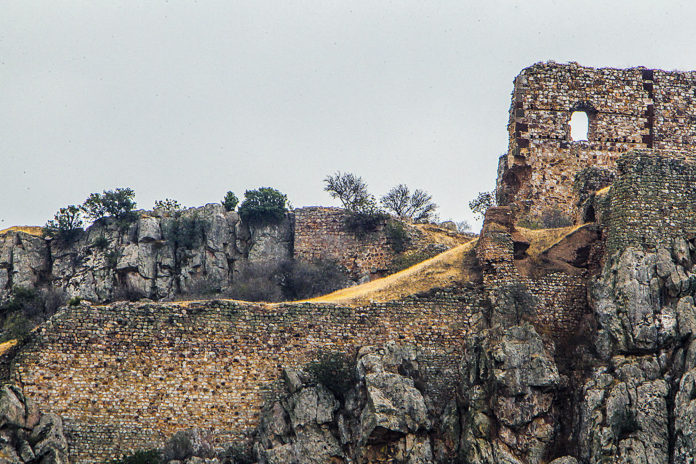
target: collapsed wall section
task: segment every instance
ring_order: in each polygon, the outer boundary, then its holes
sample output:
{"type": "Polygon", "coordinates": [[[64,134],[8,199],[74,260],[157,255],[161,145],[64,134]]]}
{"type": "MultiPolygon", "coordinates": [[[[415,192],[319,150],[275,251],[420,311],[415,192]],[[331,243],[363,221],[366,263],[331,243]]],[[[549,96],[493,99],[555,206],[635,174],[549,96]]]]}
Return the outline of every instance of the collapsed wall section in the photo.
{"type": "Polygon", "coordinates": [[[509,146],[507,154],[501,159],[497,189],[500,204],[512,206],[519,219],[539,220],[548,210],[556,210],[571,219],[576,217],[578,200],[574,185],[576,175],[585,168],[592,166],[615,173],[617,160],[621,154],[633,149],[654,148],[678,151],[691,149],[696,140],[696,72],[670,72],[641,68],[620,69],[583,67],[576,63],[564,64],[550,62],[536,64],[523,70],[515,79],[508,126],[509,146]],[[572,140],[569,121],[575,111],[586,113],[589,121],[587,140],[572,140]]]}
{"type": "Polygon", "coordinates": [[[256,425],[264,397],[273,393],[273,383],[279,379],[283,367],[299,367],[316,357],[317,352],[335,350],[353,353],[359,346],[383,344],[390,340],[417,345],[427,364],[426,375],[432,397],[450,397],[455,387],[462,344],[468,333],[477,331],[483,304],[482,292],[472,285],[458,290],[443,291],[399,301],[356,308],[314,304],[255,305],[228,302],[173,305],[124,303],[105,306],[81,306],[62,310],[38,330],[18,357],[13,370],[13,380],[46,410],[63,416],[71,446],[71,463],[105,462],[122,453],[158,445],[178,430],[199,427],[222,440],[236,440],[256,425]]]}
{"type": "Polygon", "coordinates": [[[509,207],[495,207],[487,210],[477,249],[478,258],[482,266],[484,287],[490,306],[489,321],[491,326],[507,326],[517,324],[523,319],[531,321],[539,332],[547,335],[556,342],[563,343],[576,332],[584,316],[588,313],[587,294],[587,284],[590,274],[587,269],[567,267],[571,272],[553,268],[543,269],[544,263],[535,261],[534,265],[539,272],[535,275],[519,272],[525,254],[515,250],[523,240],[514,226],[514,215],[509,207]]]}

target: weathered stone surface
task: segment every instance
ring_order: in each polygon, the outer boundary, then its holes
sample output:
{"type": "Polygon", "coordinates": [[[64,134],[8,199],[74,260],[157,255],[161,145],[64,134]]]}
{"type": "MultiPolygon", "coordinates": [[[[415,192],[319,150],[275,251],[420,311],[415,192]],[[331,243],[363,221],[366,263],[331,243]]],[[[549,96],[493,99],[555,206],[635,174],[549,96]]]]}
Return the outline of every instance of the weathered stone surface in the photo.
{"type": "Polygon", "coordinates": [[[545,347],[540,337],[531,325],[524,324],[507,328],[487,331],[469,341],[462,365],[463,381],[460,392],[465,413],[461,439],[463,457],[474,464],[506,462],[542,463],[556,435],[557,421],[553,409],[554,392],[559,389],[560,379],[554,360],[545,347]],[[499,424],[495,429],[492,424],[499,424]]]}
{"type": "Polygon", "coordinates": [[[600,277],[591,288],[590,295],[599,326],[597,340],[597,351],[606,359],[614,353],[634,353],[648,350],[654,351],[673,342],[679,336],[686,336],[693,332],[695,319],[693,304],[693,299],[689,296],[695,276],[680,265],[673,262],[670,250],[662,248],[655,253],[649,253],[629,247],[626,251],[615,257],[604,269],[600,277]],[[665,304],[664,294],[675,300],[676,304],[665,304]]]}
{"type": "Polygon", "coordinates": [[[206,458],[213,457],[214,453],[213,447],[207,440],[200,429],[195,428],[191,429],[185,430],[176,433],[167,441],[163,448],[163,456],[166,461],[176,460],[188,462],[189,459],[194,457],[199,458],[206,458]]]}
{"type": "Polygon", "coordinates": [[[40,458],[46,455],[52,455],[56,454],[64,456],[68,453],[68,445],[64,435],[62,419],[57,415],[49,413],[42,416],[38,424],[32,431],[30,438],[35,456],[40,458]]]}
{"type": "Polygon", "coordinates": [[[284,462],[311,463],[354,462],[358,463],[379,462],[432,463],[434,458],[430,435],[433,430],[424,396],[414,385],[414,380],[419,378],[418,362],[415,348],[389,343],[382,348],[364,347],[359,352],[356,366],[357,382],[351,390],[338,397],[322,385],[314,385],[304,374],[287,372],[285,376],[288,381],[288,397],[267,406],[262,417],[256,448],[259,463],[284,462]]]}

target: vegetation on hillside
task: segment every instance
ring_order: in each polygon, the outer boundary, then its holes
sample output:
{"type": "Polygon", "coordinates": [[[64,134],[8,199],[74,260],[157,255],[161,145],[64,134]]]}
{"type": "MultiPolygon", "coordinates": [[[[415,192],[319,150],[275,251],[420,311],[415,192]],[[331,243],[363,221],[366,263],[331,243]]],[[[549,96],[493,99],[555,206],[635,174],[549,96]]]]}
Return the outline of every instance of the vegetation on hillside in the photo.
{"type": "Polygon", "coordinates": [[[381,198],[381,202],[385,209],[402,219],[407,219],[416,222],[428,222],[433,216],[437,206],[432,200],[432,196],[424,191],[419,189],[415,190],[411,193],[408,187],[404,184],[400,184],[390,189],[388,193],[381,198]]]}
{"type": "Polygon", "coordinates": [[[262,187],[258,189],[246,191],[244,200],[239,207],[238,211],[241,218],[246,222],[256,224],[272,223],[281,221],[284,218],[287,211],[287,196],[276,189],[268,187],[262,187]]]}
{"type": "Polygon", "coordinates": [[[52,290],[39,290],[30,287],[14,286],[8,297],[0,305],[0,343],[15,339],[23,340],[34,327],[48,318],[61,306],[66,303],[67,297],[63,292],[52,290]]]}

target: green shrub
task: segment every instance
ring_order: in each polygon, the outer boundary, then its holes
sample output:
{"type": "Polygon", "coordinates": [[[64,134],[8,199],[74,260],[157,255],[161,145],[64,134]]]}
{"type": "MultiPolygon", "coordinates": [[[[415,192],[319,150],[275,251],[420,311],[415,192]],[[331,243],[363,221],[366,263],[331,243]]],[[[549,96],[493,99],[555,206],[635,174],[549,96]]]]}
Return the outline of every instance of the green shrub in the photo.
{"type": "Polygon", "coordinates": [[[135,302],[148,297],[148,296],[144,291],[137,288],[127,283],[120,286],[115,289],[112,297],[112,301],[126,301],[135,302]]]}
{"type": "MultiPolygon", "coordinates": [[[[247,301],[261,301],[272,302],[305,299],[332,292],[345,287],[351,282],[346,272],[334,262],[321,260],[313,262],[308,262],[289,260],[269,260],[247,264],[239,273],[235,274],[232,284],[222,292],[222,296],[229,298],[247,301]]],[[[219,282],[212,282],[205,280],[198,284],[194,285],[189,296],[196,296],[204,298],[219,291],[219,282]]]]}
{"type": "Polygon", "coordinates": [[[239,444],[233,444],[222,454],[221,458],[222,463],[241,464],[252,464],[256,462],[253,456],[253,451],[251,445],[239,444]]]}
{"type": "Polygon", "coordinates": [[[174,213],[181,210],[182,208],[178,201],[171,199],[167,198],[164,200],[159,200],[155,201],[154,205],[154,209],[162,211],[166,213],[174,213]]]}
{"type": "Polygon", "coordinates": [[[104,190],[102,194],[94,193],[90,194],[81,207],[83,212],[93,221],[109,216],[116,218],[120,223],[124,224],[133,221],[135,218],[134,210],[136,206],[134,199],[135,194],[133,190],[129,188],[118,188],[114,190],[104,190]]]}
{"type": "Polygon", "coordinates": [[[99,249],[101,250],[105,250],[108,246],[109,242],[107,238],[103,235],[99,235],[94,241],[94,246],[99,249]]]}
{"type": "Polygon", "coordinates": [[[263,187],[256,190],[249,190],[245,192],[245,198],[239,207],[239,211],[240,216],[244,222],[258,224],[279,222],[284,218],[287,211],[287,196],[279,191],[269,187],[263,187]]]}
{"type": "Polygon", "coordinates": [[[529,217],[526,217],[518,221],[517,225],[524,228],[531,229],[540,229],[544,228],[543,224],[539,221],[530,219],[529,217]]]}
{"type": "Polygon", "coordinates": [[[381,199],[382,205],[389,211],[403,219],[410,219],[415,222],[428,222],[435,216],[436,204],[432,202],[432,196],[421,189],[416,189],[412,194],[407,186],[403,184],[399,184],[398,186],[394,187],[385,195],[381,199]]]}
{"type": "Polygon", "coordinates": [[[528,216],[517,222],[518,226],[530,229],[542,229],[568,227],[572,225],[573,221],[558,208],[551,208],[543,211],[539,219],[532,219],[528,216]]]}
{"type": "Polygon", "coordinates": [[[350,213],[345,217],[344,224],[346,230],[356,236],[357,238],[362,239],[371,233],[376,231],[380,225],[384,224],[389,217],[386,213],[375,209],[371,211],[355,212],[350,213]]]}
{"type": "Polygon", "coordinates": [[[281,268],[281,287],[283,294],[284,300],[293,300],[306,299],[325,294],[344,288],[350,284],[350,280],[344,269],[334,262],[325,260],[318,260],[313,262],[295,261],[286,261],[281,268]]]}
{"type": "Polygon", "coordinates": [[[560,209],[556,208],[552,208],[546,210],[542,213],[541,222],[545,228],[558,228],[571,226],[573,222],[570,218],[563,213],[560,209]]]}
{"type": "Polygon", "coordinates": [[[365,211],[372,208],[376,203],[374,197],[368,193],[367,185],[362,178],[352,173],[342,173],[339,171],[333,175],[329,175],[324,179],[325,185],[324,190],[328,192],[332,198],[338,198],[346,210],[353,213],[358,212],[365,211]]]}
{"type": "Polygon", "coordinates": [[[239,202],[239,201],[237,197],[232,191],[228,191],[225,196],[222,202],[223,205],[226,211],[234,211],[239,202]]]}
{"type": "Polygon", "coordinates": [[[21,340],[25,339],[30,332],[37,324],[33,323],[27,316],[18,311],[9,314],[4,318],[2,326],[2,332],[0,336],[0,342],[16,339],[21,341],[21,340]]]}
{"type": "Polygon", "coordinates": [[[69,205],[68,207],[62,208],[54,215],[54,219],[48,221],[43,228],[42,232],[45,237],[55,237],[67,242],[71,242],[79,236],[83,222],[81,216],[81,211],[79,207],[74,205],[69,205]]]}
{"type": "Polygon", "coordinates": [[[305,369],[314,382],[325,386],[340,398],[343,398],[348,391],[357,383],[356,368],[356,361],[352,356],[339,352],[319,352],[315,360],[306,365],[305,369]]]}
{"type": "Polygon", "coordinates": [[[388,221],[385,227],[385,232],[388,242],[393,250],[397,253],[401,253],[405,251],[410,243],[410,238],[406,229],[402,223],[397,221],[388,221]]]}
{"type": "Polygon", "coordinates": [[[15,286],[10,295],[0,306],[0,343],[12,339],[23,339],[30,331],[34,327],[51,315],[65,302],[65,296],[62,292],[53,290],[44,290],[38,291],[33,288],[15,286]]]}
{"type": "Polygon", "coordinates": [[[164,462],[162,454],[159,450],[154,449],[150,450],[145,451],[141,450],[112,461],[111,460],[112,464],[163,464],[164,462]]]}
{"type": "Polygon", "coordinates": [[[476,198],[469,202],[469,208],[474,212],[477,219],[483,219],[485,215],[486,210],[490,207],[497,206],[497,202],[496,195],[494,191],[488,192],[479,192],[476,198]]]}
{"type": "Polygon", "coordinates": [[[68,305],[72,307],[79,306],[82,300],[82,298],[78,296],[74,296],[68,300],[68,305]]]}
{"type": "Polygon", "coordinates": [[[105,257],[106,263],[109,268],[115,269],[117,265],[118,261],[120,257],[120,252],[116,249],[110,251],[105,253],[105,257]]]}

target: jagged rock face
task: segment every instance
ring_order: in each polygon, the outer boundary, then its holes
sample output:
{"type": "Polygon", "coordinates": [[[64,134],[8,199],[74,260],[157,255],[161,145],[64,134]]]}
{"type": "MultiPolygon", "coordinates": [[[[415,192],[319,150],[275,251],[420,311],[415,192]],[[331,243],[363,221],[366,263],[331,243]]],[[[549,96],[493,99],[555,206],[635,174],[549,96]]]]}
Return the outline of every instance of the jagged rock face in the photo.
{"type": "Polygon", "coordinates": [[[63,432],[63,426],[61,418],[54,414],[41,414],[35,403],[24,396],[22,392],[18,387],[11,385],[4,385],[0,391],[0,464],[36,463],[47,464],[67,464],[68,445],[63,432]]]}
{"type": "Polygon", "coordinates": [[[556,435],[557,422],[553,410],[554,392],[559,388],[560,377],[552,356],[545,347],[541,338],[529,323],[503,329],[487,331],[469,342],[463,359],[461,392],[463,415],[463,428],[461,438],[462,455],[473,464],[506,462],[515,463],[543,463],[549,447],[556,435]]]}
{"type": "Polygon", "coordinates": [[[428,463],[434,462],[433,451],[429,434],[434,429],[424,395],[416,388],[414,380],[419,376],[415,348],[389,344],[383,348],[363,347],[358,354],[356,370],[358,382],[345,396],[332,392],[322,385],[313,383],[306,374],[300,371],[286,371],[286,383],[290,392],[287,397],[268,406],[263,413],[256,444],[256,452],[260,464],[317,463],[375,463],[379,462],[428,463]]]}
{"type": "Polygon", "coordinates": [[[168,214],[158,211],[142,213],[136,222],[123,225],[110,218],[100,219],[73,243],[65,243],[58,240],[50,241],[21,232],[0,235],[0,294],[9,292],[14,286],[51,288],[97,302],[115,299],[152,298],[172,298],[178,293],[206,292],[214,285],[216,290],[224,290],[247,263],[288,259],[292,257],[292,215],[288,216],[278,224],[248,225],[241,222],[237,213],[225,211],[220,204],[209,204],[203,207],[187,209],[177,214],[168,214]]]}
{"type": "Polygon", "coordinates": [[[694,418],[695,398],[693,385],[696,318],[693,295],[696,290],[696,277],[693,267],[696,248],[693,242],[678,239],[668,248],[658,248],[654,253],[629,248],[611,258],[590,290],[591,303],[596,315],[598,327],[595,343],[598,355],[605,363],[594,369],[582,390],[582,401],[579,412],[579,451],[584,462],[686,463],[692,461],[696,451],[694,418]]]}

